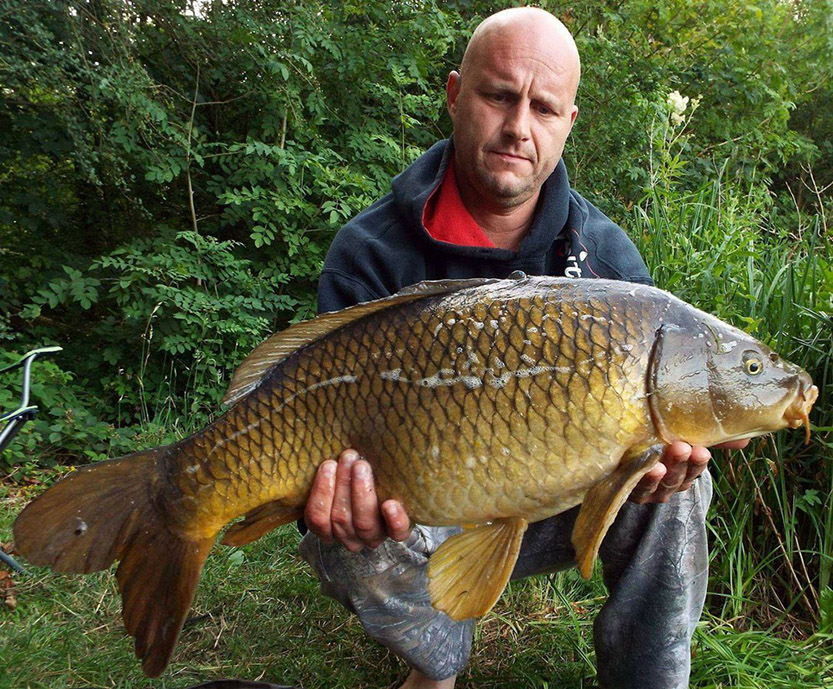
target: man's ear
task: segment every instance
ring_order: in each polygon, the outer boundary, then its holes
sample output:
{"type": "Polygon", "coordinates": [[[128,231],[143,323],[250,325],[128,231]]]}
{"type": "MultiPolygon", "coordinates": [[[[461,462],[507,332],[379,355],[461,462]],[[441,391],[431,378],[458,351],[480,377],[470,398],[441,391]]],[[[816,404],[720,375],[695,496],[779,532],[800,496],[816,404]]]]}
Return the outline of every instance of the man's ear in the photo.
{"type": "Polygon", "coordinates": [[[575,105],[572,106],[571,119],[571,128],[576,120],[578,112],[578,107],[575,105]]]}
{"type": "Polygon", "coordinates": [[[460,91],[461,79],[459,72],[452,70],[449,74],[446,89],[447,103],[446,103],[449,114],[452,118],[456,111],[456,102],[460,91]]]}

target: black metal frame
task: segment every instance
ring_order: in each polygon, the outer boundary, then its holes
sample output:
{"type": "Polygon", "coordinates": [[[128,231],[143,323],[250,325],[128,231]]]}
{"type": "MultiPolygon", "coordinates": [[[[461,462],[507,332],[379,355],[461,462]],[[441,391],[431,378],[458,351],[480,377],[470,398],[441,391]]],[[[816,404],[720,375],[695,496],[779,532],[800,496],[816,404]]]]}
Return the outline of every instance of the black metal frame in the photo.
{"type": "MultiPolygon", "coordinates": [[[[37,406],[29,404],[31,366],[34,361],[41,356],[62,351],[62,347],[56,346],[37,348],[27,353],[17,362],[0,369],[0,375],[23,367],[23,378],[21,400],[19,407],[13,411],[0,416],[0,424],[6,424],[0,431],[0,454],[10,444],[25,423],[35,417],[38,411],[37,406]]],[[[14,559],[0,549],[0,560],[16,571],[21,573],[25,571],[14,559]]]]}

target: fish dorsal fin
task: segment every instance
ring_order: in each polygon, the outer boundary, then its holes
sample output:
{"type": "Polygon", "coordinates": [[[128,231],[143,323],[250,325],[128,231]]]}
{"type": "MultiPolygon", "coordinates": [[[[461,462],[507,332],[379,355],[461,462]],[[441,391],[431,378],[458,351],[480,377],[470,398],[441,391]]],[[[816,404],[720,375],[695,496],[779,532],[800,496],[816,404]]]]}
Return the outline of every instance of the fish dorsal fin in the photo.
{"type": "MultiPolygon", "coordinates": [[[[432,280],[428,280],[404,287],[392,296],[394,297],[414,295],[427,296],[451,292],[498,282],[500,278],[449,278],[451,279],[432,280]]],[[[521,271],[515,271],[508,279],[516,279],[516,274],[521,271]]]]}
{"type": "Polygon", "coordinates": [[[508,518],[467,529],[445,541],[428,560],[428,590],[432,605],[456,621],[483,616],[492,608],[506,587],[518,556],[523,535],[529,525],[523,518],[508,518]]]}
{"type": "Polygon", "coordinates": [[[371,314],[396,306],[423,298],[445,294],[496,281],[490,278],[474,278],[476,279],[426,281],[407,287],[391,296],[367,302],[336,311],[323,314],[309,320],[295,324],[265,340],[250,353],[235,371],[228,389],[223,398],[222,402],[230,406],[255,389],[272,369],[298,349],[313,342],[346,325],[371,314]]]}
{"type": "Polygon", "coordinates": [[[645,449],[632,449],[626,453],[612,473],[589,490],[582,504],[573,529],[572,542],[576,552],[576,559],[582,578],[589,579],[592,573],[595,560],[602,542],[620,509],[638,482],[657,462],[662,457],[663,445],[655,445],[645,449]]]}

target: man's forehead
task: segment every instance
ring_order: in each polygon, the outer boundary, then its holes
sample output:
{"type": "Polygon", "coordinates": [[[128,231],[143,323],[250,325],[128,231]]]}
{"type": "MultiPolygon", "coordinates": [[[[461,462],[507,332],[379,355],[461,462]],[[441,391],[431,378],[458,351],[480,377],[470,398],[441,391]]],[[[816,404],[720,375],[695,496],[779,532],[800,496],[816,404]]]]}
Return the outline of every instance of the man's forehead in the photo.
{"type": "Polygon", "coordinates": [[[472,85],[486,80],[491,84],[512,87],[521,86],[531,81],[537,90],[549,92],[554,95],[574,83],[573,72],[568,65],[553,59],[549,53],[545,51],[505,49],[488,53],[484,58],[472,61],[463,75],[464,82],[468,79],[472,85]]]}
{"type": "Polygon", "coordinates": [[[472,65],[475,70],[489,73],[506,78],[515,78],[523,72],[534,72],[542,75],[548,73],[560,77],[570,75],[574,69],[574,65],[567,62],[563,57],[548,50],[543,50],[530,46],[505,45],[496,47],[492,50],[484,51],[472,65]]]}

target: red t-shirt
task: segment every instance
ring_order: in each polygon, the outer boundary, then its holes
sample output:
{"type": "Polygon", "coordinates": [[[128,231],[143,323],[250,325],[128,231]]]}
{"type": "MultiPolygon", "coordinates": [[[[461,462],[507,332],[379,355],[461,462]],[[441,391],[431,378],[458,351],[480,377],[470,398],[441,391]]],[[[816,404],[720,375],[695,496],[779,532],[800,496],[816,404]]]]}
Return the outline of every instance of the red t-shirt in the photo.
{"type": "Polygon", "coordinates": [[[432,239],[456,245],[493,248],[497,246],[489,239],[464,206],[456,181],[454,159],[452,154],[442,182],[429,197],[424,208],[422,222],[432,239]]]}

